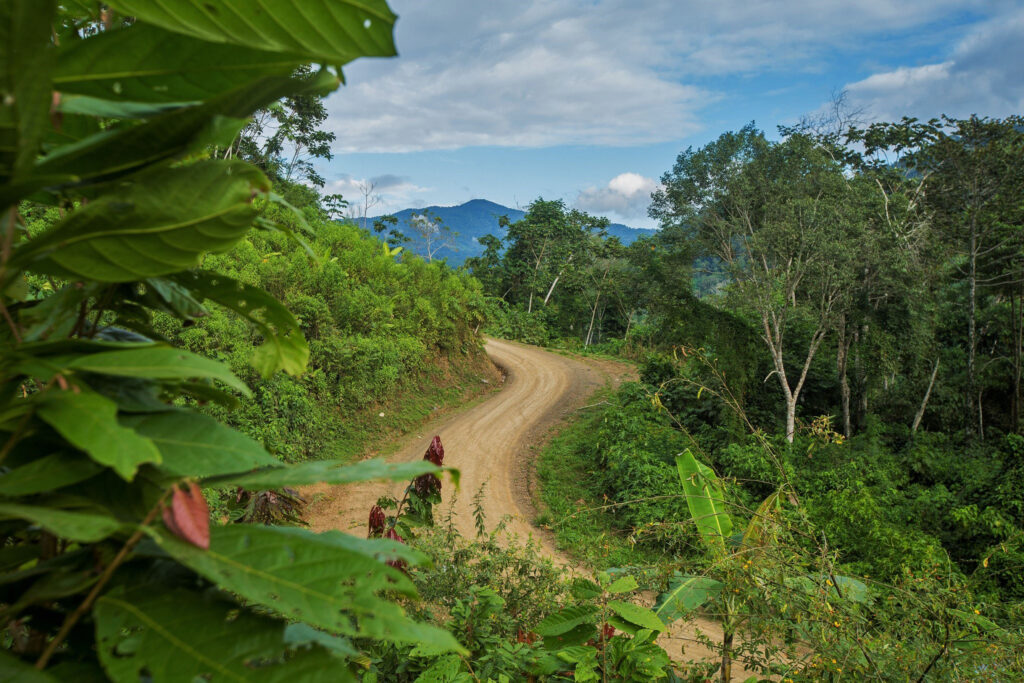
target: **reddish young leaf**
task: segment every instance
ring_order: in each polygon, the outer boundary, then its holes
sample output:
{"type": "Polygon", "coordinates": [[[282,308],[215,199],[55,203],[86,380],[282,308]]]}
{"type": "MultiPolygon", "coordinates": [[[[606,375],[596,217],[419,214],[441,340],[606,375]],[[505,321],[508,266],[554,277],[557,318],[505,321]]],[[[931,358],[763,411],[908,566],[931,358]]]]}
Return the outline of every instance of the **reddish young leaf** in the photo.
{"type": "Polygon", "coordinates": [[[383,535],[386,523],[386,518],[383,509],[378,505],[374,505],[371,509],[369,517],[369,530],[368,537],[372,538],[379,537],[383,535]]]}
{"type": "Polygon", "coordinates": [[[190,483],[187,491],[175,486],[170,507],[166,505],[162,511],[165,524],[172,533],[183,540],[204,550],[209,549],[210,543],[209,518],[209,509],[199,487],[194,483],[190,483]]]}
{"type": "Polygon", "coordinates": [[[433,493],[440,492],[441,486],[441,482],[438,477],[431,473],[426,473],[416,478],[413,483],[416,493],[421,496],[425,497],[433,493]]]}
{"type": "Polygon", "coordinates": [[[425,454],[424,459],[429,461],[440,468],[443,463],[444,453],[444,449],[439,436],[434,436],[425,454]]]}

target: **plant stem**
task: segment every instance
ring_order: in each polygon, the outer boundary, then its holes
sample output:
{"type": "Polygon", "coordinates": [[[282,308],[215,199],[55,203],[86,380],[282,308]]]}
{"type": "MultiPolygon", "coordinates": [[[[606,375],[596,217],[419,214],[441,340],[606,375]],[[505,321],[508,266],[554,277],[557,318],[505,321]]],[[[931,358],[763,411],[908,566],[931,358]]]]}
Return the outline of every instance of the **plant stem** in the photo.
{"type": "Polygon", "coordinates": [[[141,539],[145,532],[146,527],[151,523],[161,508],[167,495],[166,491],[149,512],[139,527],[132,535],[100,576],[93,588],[82,603],[66,618],[57,634],[44,651],[35,664],[36,670],[43,670],[56,650],[64,641],[72,628],[91,607],[101,591],[109,581],[115,571],[125,560],[130,552],[141,539]]]}

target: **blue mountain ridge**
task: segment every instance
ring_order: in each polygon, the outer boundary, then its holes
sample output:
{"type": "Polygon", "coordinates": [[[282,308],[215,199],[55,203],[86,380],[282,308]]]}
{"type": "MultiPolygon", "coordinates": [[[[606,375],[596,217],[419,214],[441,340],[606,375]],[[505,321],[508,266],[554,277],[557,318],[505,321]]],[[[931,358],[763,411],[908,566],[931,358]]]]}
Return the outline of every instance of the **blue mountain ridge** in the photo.
{"type": "MultiPolygon", "coordinates": [[[[485,249],[477,240],[490,233],[503,239],[507,230],[498,225],[499,216],[507,215],[513,223],[525,217],[525,211],[508,207],[483,199],[474,199],[457,206],[431,206],[420,208],[409,208],[393,213],[398,220],[397,228],[405,235],[415,237],[409,228],[409,222],[412,217],[427,211],[439,217],[443,223],[458,235],[455,239],[454,250],[446,248],[439,250],[435,255],[435,259],[446,258],[451,265],[458,266],[468,258],[481,255],[485,249]]],[[[656,231],[652,229],[635,228],[614,222],[607,228],[608,235],[617,237],[626,245],[642,237],[653,235],[656,231]]],[[[406,246],[415,253],[420,253],[413,242],[406,246]]],[[[368,226],[379,216],[367,219],[368,226]]]]}

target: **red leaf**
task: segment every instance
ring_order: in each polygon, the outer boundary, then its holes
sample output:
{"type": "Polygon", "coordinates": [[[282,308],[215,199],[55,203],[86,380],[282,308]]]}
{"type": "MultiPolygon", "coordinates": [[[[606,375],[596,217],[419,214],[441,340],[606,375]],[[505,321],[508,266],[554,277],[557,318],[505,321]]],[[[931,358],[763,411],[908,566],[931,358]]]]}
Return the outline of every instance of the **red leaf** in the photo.
{"type": "Polygon", "coordinates": [[[205,550],[209,549],[210,543],[209,518],[209,509],[198,486],[191,482],[187,491],[178,487],[174,489],[171,505],[163,509],[163,518],[166,526],[174,535],[191,544],[205,550]]]}
{"type": "Polygon", "coordinates": [[[378,505],[374,505],[371,509],[369,519],[369,537],[380,537],[384,532],[386,521],[385,515],[383,509],[378,505]]]}
{"type": "Polygon", "coordinates": [[[439,436],[434,436],[424,456],[424,459],[429,461],[440,468],[443,463],[444,453],[444,449],[439,436]]]}

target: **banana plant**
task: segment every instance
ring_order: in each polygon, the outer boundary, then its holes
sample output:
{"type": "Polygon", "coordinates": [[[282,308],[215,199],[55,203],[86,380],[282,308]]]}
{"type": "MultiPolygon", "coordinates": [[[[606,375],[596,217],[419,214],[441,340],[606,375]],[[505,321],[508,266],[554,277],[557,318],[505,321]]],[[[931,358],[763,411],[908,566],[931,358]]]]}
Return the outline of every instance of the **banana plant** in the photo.
{"type": "MultiPolygon", "coordinates": [[[[735,635],[745,616],[738,589],[729,584],[737,568],[749,569],[761,559],[770,562],[771,554],[766,551],[777,541],[776,532],[785,497],[781,489],[768,496],[753,513],[750,521],[742,531],[736,531],[736,524],[727,511],[723,485],[711,468],[697,460],[688,448],[676,458],[676,467],[691,516],[711,560],[711,569],[704,575],[675,573],[669,583],[668,589],[660,594],[654,609],[655,616],[667,623],[683,618],[709,603],[716,603],[720,608],[722,630],[720,680],[726,683],[731,680],[735,635]]],[[[866,585],[852,578],[830,575],[823,581],[805,574],[794,574],[783,579],[783,585],[796,592],[810,594],[820,589],[822,582],[833,596],[856,602],[865,602],[869,599],[866,585]]]]}

